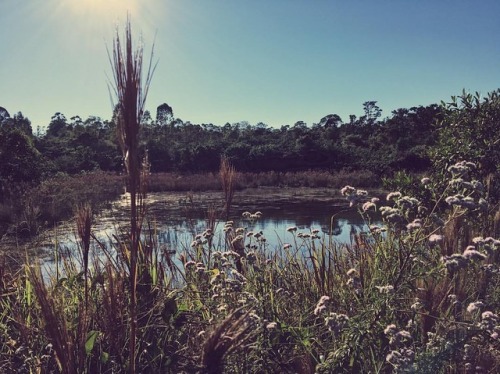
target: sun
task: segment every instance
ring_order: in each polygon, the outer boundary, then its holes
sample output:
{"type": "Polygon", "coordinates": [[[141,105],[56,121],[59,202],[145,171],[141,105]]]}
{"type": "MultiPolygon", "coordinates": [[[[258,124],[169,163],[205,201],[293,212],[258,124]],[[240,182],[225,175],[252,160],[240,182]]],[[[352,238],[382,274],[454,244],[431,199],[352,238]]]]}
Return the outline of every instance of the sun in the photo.
{"type": "Polygon", "coordinates": [[[70,7],[73,12],[81,15],[110,18],[123,17],[123,14],[130,13],[135,13],[138,8],[139,0],[67,0],[66,2],[70,7]]]}

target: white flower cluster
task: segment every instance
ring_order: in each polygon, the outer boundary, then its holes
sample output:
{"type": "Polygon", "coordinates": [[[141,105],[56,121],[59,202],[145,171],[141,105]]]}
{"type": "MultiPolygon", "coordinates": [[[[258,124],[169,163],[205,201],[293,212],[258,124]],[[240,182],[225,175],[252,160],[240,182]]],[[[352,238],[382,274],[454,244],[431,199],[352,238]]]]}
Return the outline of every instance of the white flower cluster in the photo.
{"type": "Polygon", "coordinates": [[[346,198],[349,202],[349,206],[351,207],[357,204],[362,202],[367,199],[368,191],[364,190],[357,189],[351,186],[344,186],[340,191],[342,196],[345,196],[346,198]]]}
{"type": "Polygon", "coordinates": [[[480,237],[475,237],[472,241],[474,245],[468,245],[462,254],[456,253],[449,256],[440,257],[442,262],[450,272],[452,272],[466,267],[472,263],[485,260],[495,252],[500,246],[500,241],[491,237],[484,238],[480,237]]]}
{"type": "Polygon", "coordinates": [[[465,209],[472,210],[478,209],[484,211],[488,209],[488,203],[482,196],[484,192],[484,186],[480,181],[470,179],[470,172],[476,168],[474,163],[461,161],[449,167],[448,171],[452,173],[453,177],[449,182],[449,184],[456,192],[454,195],[448,196],[445,200],[448,205],[461,207],[465,209]]]}
{"type": "Polygon", "coordinates": [[[414,350],[411,349],[412,337],[408,331],[404,330],[399,330],[394,324],[390,324],[384,329],[384,333],[389,339],[389,343],[391,350],[386,357],[386,361],[393,366],[395,372],[405,372],[410,371],[413,365],[415,354],[414,350]]]}

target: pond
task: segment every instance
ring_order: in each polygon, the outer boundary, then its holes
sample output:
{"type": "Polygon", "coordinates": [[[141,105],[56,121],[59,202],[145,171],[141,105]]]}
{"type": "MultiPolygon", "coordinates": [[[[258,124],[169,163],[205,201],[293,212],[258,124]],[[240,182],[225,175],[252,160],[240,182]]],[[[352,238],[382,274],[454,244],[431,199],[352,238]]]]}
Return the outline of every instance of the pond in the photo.
{"type": "MultiPolygon", "coordinates": [[[[230,212],[229,219],[234,221],[234,228],[243,227],[248,232],[259,233],[266,238],[266,248],[271,251],[293,241],[293,235],[287,229],[291,227],[297,227],[296,235],[300,233],[309,234],[315,229],[321,239],[333,240],[337,243],[349,243],[351,239],[351,232],[367,231],[367,225],[355,208],[348,208],[348,204],[335,190],[321,189],[252,189],[236,192],[230,212]],[[242,217],[244,212],[254,213],[258,211],[262,213],[259,219],[242,217]]],[[[153,193],[148,195],[147,203],[148,209],[148,220],[145,224],[143,231],[149,235],[161,246],[178,254],[189,248],[195,237],[207,229],[210,207],[221,210],[223,203],[220,191],[203,193],[153,193]]],[[[126,195],[99,214],[93,227],[93,232],[102,244],[112,249],[120,232],[125,232],[128,218],[128,199],[126,195]]],[[[43,259],[44,265],[49,271],[54,268],[54,248],[60,248],[65,253],[77,252],[77,241],[74,234],[74,224],[69,222],[49,232],[43,246],[48,256],[43,259]]],[[[213,242],[215,249],[225,250],[225,234],[223,230],[226,220],[218,219],[215,223],[215,234],[213,242]]],[[[103,256],[102,250],[94,242],[93,249],[94,255],[103,256]]],[[[376,218],[373,223],[380,224],[376,218]]]]}

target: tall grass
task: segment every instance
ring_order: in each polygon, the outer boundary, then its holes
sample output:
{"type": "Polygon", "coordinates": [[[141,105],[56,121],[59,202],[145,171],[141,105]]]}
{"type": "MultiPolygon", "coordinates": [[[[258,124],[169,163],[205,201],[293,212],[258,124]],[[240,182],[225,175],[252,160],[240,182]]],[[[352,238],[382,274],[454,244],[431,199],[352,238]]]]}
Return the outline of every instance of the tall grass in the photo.
{"type": "Polygon", "coordinates": [[[129,349],[130,353],[129,360],[130,373],[135,373],[136,355],[136,333],[137,325],[136,306],[137,302],[136,297],[138,277],[138,257],[141,228],[144,213],[143,198],[145,191],[142,187],[146,185],[144,177],[147,173],[141,173],[141,167],[139,151],[139,135],[145,103],[154,68],[151,64],[152,60],[152,54],[146,76],[143,82],[143,50],[142,46],[134,50],[132,46],[132,34],[130,18],[126,24],[124,43],[122,47],[122,40],[117,33],[113,46],[113,53],[110,59],[114,78],[114,90],[118,100],[117,131],[117,136],[122,150],[124,163],[127,173],[131,204],[130,213],[130,297],[130,340],[129,349]]]}
{"type": "Polygon", "coordinates": [[[226,157],[221,159],[220,169],[219,173],[223,192],[225,205],[224,204],[225,217],[228,221],[231,206],[234,195],[234,186],[237,175],[234,167],[226,157]]]}
{"type": "Polygon", "coordinates": [[[353,232],[349,244],[339,244],[311,228],[290,227],[278,248],[271,248],[261,233],[250,231],[237,221],[225,223],[219,231],[208,227],[175,253],[156,242],[154,224],[144,229],[139,240],[136,307],[137,325],[135,332],[129,329],[132,322],[129,241],[117,240],[112,248],[102,246],[88,230],[89,212],[84,209],[79,213],[80,254],[66,260],[65,270],[51,279],[44,279],[36,268],[27,267],[16,274],[0,267],[0,331],[0,369],[6,372],[62,372],[95,373],[131,371],[130,342],[135,333],[135,371],[156,373],[262,373],[413,372],[424,373],[499,372],[500,297],[499,240],[490,237],[483,220],[493,220],[499,207],[484,205],[487,197],[474,180],[452,175],[452,183],[442,188],[432,181],[421,185],[434,197],[425,203],[409,195],[390,193],[386,199],[373,199],[362,190],[347,186],[341,191],[353,209],[358,209],[369,224],[372,211],[379,210],[385,223],[366,232],[353,232]],[[84,262],[88,253],[88,269],[70,264],[84,262]]]}

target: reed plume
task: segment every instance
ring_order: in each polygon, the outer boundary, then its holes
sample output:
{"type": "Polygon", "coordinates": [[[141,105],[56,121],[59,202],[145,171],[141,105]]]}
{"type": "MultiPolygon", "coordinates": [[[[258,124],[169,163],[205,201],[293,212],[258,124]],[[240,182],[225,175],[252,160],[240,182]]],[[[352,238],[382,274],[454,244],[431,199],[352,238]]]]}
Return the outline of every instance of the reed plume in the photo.
{"type": "Polygon", "coordinates": [[[224,204],[225,219],[228,220],[229,218],[229,214],[234,194],[234,185],[236,177],[236,171],[234,167],[227,158],[223,157],[221,160],[219,174],[221,181],[224,196],[225,206],[224,204]]]}
{"type": "Polygon", "coordinates": [[[152,52],[146,75],[143,82],[143,47],[141,46],[134,50],[132,46],[132,32],[130,18],[126,21],[125,36],[125,46],[122,45],[122,41],[117,31],[113,46],[113,52],[110,59],[114,80],[114,92],[117,98],[117,135],[122,151],[124,165],[127,172],[129,190],[131,199],[130,218],[130,260],[129,264],[130,274],[130,293],[131,297],[130,310],[130,372],[135,374],[136,342],[137,316],[136,311],[137,297],[136,293],[138,265],[137,265],[141,227],[143,200],[141,194],[141,167],[139,151],[139,142],[140,126],[144,110],[147,94],[155,67],[152,63],[153,52],[152,52]]]}

